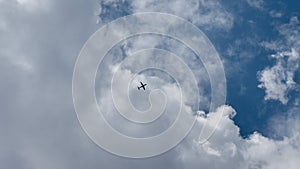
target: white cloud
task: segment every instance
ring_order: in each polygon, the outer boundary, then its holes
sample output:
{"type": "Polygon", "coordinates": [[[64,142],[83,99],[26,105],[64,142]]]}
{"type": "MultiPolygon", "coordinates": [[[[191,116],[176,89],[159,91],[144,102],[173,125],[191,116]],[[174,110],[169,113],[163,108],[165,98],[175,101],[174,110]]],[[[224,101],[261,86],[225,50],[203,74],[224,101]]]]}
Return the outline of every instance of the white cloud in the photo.
{"type": "Polygon", "coordinates": [[[271,10],[269,13],[271,17],[276,18],[281,18],[284,14],[281,12],[275,10],[271,10]]]}
{"type": "Polygon", "coordinates": [[[288,96],[289,92],[296,88],[296,83],[294,80],[295,72],[299,69],[300,59],[300,54],[299,56],[300,48],[300,44],[298,40],[300,37],[300,29],[299,22],[297,17],[291,17],[290,23],[282,25],[277,29],[282,37],[282,39],[270,42],[263,42],[262,45],[266,48],[277,52],[270,57],[276,60],[276,64],[272,67],[268,67],[258,73],[258,79],[260,83],[258,87],[265,89],[266,94],[265,99],[267,100],[271,99],[278,100],[284,104],[285,104],[289,101],[288,96]]]}
{"type": "Polygon", "coordinates": [[[263,9],[264,5],[264,1],[262,0],[247,0],[247,2],[250,6],[254,8],[263,9]]]}
{"type": "Polygon", "coordinates": [[[210,28],[215,27],[222,29],[228,30],[232,28],[233,24],[233,19],[232,15],[225,10],[218,1],[213,0],[207,1],[209,0],[198,0],[186,1],[182,0],[170,1],[160,1],[160,0],[142,1],[136,0],[132,2],[133,10],[136,12],[150,11],[161,12],[166,12],[174,14],[187,19],[193,23],[199,26],[209,26],[210,28]]]}
{"type": "MultiPolygon", "coordinates": [[[[202,77],[198,79],[198,84],[201,103],[200,101],[200,107],[206,110],[209,108],[210,96],[206,93],[210,92],[210,86],[209,77],[207,71],[203,65],[201,61],[190,49],[176,41],[170,38],[162,36],[154,35],[143,35],[141,36],[136,36],[132,38],[128,39],[116,47],[114,48],[118,50],[112,50],[113,52],[106,58],[116,58],[116,56],[120,57],[119,59],[115,59],[120,61],[122,58],[130,55],[140,50],[152,48],[164,49],[165,50],[170,51],[178,56],[184,61],[194,74],[195,77],[202,77]]],[[[132,70],[131,65],[156,63],[157,65],[166,68],[167,70],[176,63],[170,58],[166,58],[158,61],[157,60],[145,59],[137,61],[132,60],[128,67],[132,70]],[[173,65],[169,66],[163,63],[173,62],[173,65]]],[[[190,90],[189,84],[190,80],[182,80],[182,79],[186,78],[184,73],[182,67],[178,66],[174,71],[181,72],[176,74],[181,79],[176,79],[183,81],[183,85],[188,86],[184,88],[186,88],[186,92],[189,91],[189,93],[194,93],[194,90],[190,90]]],[[[106,64],[110,65],[114,61],[107,59],[108,60],[106,64]]],[[[105,71],[104,69],[100,71],[105,71]]]]}
{"type": "MultiPolygon", "coordinates": [[[[181,92],[178,86],[174,83],[170,83],[167,79],[163,79],[158,77],[141,74],[136,76],[130,69],[119,68],[118,73],[122,75],[122,78],[118,79],[114,86],[114,91],[125,91],[123,92],[114,92],[114,100],[112,100],[111,86],[109,85],[103,86],[100,90],[98,102],[105,116],[107,121],[116,129],[122,133],[126,135],[137,137],[143,137],[155,135],[160,133],[167,129],[174,121],[180,108],[180,98],[181,92]],[[119,114],[119,110],[124,110],[131,110],[133,106],[136,110],[145,111],[150,107],[150,101],[149,99],[150,91],[157,90],[155,89],[160,89],[164,94],[167,101],[163,114],[155,121],[150,124],[144,125],[135,124],[123,119],[119,114]],[[141,81],[147,84],[145,91],[140,91],[136,89],[137,85],[141,81]],[[123,89],[127,87],[128,81],[130,83],[128,91],[123,89]],[[126,103],[126,98],[130,99],[130,104],[126,103]],[[120,109],[115,109],[117,103],[119,108],[120,109]],[[116,102],[116,99],[120,100],[120,101],[116,102]],[[123,98],[122,100],[119,98],[123,98]]],[[[182,111],[188,115],[193,116],[189,106],[183,105],[182,111]]],[[[102,79],[108,82],[104,82],[109,84],[111,79],[102,79]]],[[[160,105],[162,101],[157,104],[152,102],[151,106],[156,105],[160,105]]],[[[158,101],[163,99],[156,97],[156,100],[151,101],[158,101]]],[[[183,104],[188,101],[183,100],[183,104]]]]}
{"type": "Polygon", "coordinates": [[[299,53],[294,49],[293,48],[291,52],[281,52],[271,56],[277,60],[277,64],[269,68],[265,68],[264,70],[259,73],[259,80],[261,84],[257,86],[265,89],[266,93],[265,99],[267,100],[271,99],[278,100],[285,104],[288,102],[288,92],[294,89],[296,85],[295,81],[294,80],[293,81],[295,72],[299,67],[299,58],[300,60],[299,53]]]}
{"type": "MultiPolygon", "coordinates": [[[[284,169],[286,168],[297,169],[300,164],[298,158],[300,154],[300,147],[297,140],[300,138],[299,125],[298,126],[299,118],[299,114],[295,114],[298,118],[292,117],[287,118],[289,121],[277,121],[271,124],[275,127],[280,125],[285,127],[285,132],[278,131],[278,134],[284,134],[287,132],[292,133],[284,138],[283,140],[276,140],[265,137],[256,132],[245,139],[240,136],[239,131],[239,127],[235,125],[228,115],[229,114],[236,114],[233,108],[229,106],[225,106],[224,109],[227,115],[223,116],[218,128],[212,137],[204,145],[200,145],[195,141],[189,141],[185,144],[180,145],[178,149],[180,153],[180,158],[185,164],[185,168],[210,168],[215,169],[219,168],[228,169],[250,169],[254,168],[265,169],[284,169]],[[292,124],[298,124],[296,125],[290,125],[292,124]]],[[[199,117],[200,124],[210,119],[199,117]]],[[[219,110],[211,114],[213,116],[221,112],[221,107],[219,110]]]]}
{"type": "Polygon", "coordinates": [[[139,0],[127,1],[117,1],[107,0],[109,1],[104,1],[106,5],[109,4],[116,6],[119,4],[124,4],[124,2],[128,2],[132,13],[137,12],[160,12],[173,14],[184,18],[190,21],[196,25],[201,27],[201,28],[206,30],[216,28],[224,30],[230,30],[233,26],[234,17],[227,11],[223,7],[217,0],[192,0],[188,1],[182,0],[168,0],[164,1],[158,0],[143,1],[139,0]]]}

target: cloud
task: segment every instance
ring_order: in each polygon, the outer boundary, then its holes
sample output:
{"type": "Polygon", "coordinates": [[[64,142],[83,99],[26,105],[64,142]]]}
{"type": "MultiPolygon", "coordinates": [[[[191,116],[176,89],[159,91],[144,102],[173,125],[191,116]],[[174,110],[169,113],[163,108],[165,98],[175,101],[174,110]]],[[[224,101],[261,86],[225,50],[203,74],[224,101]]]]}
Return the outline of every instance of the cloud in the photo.
{"type": "Polygon", "coordinates": [[[274,18],[281,18],[284,14],[281,12],[275,10],[271,10],[269,13],[270,16],[274,18]]]}
{"type": "Polygon", "coordinates": [[[230,30],[233,26],[234,19],[232,15],[216,0],[193,0],[189,1],[179,0],[168,0],[164,1],[158,0],[142,1],[138,0],[126,1],[119,1],[105,0],[101,6],[100,19],[103,20],[108,20],[105,18],[109,17],[112,20],[111,16],[116,14],[116,10],[120,12],[121,11],[126,14],[137,12],[160,12],[173,14],[186,19],[205,30],[214,29],[226,30],[226,31],[230,30]],[[105,10],[107,6],[111,6],[112,10],[110,15],[109,11],[105,10]],[[122,6],[129,5],[129,7],[124,9],[123,10],[122,6]]]}
{"type": "MultiPolygon", "coordinates": [[[[216,169],[220,168],[229,169],[248,169],[252,168],[269,169],[275,168],[278,169],[285,169],[287,166],[292,169],[297,169],[298,165],[298,160],[297,158],[300,154],[300,147],[297,140],[300,138],[299,122],[300,116],[296,113],[300,110],[296,108],[287,112],[288,116],[274,116],[269,124],[269,128],[272,129],[272,133],[283,137],[283,139],[274,139],[266,137],[257,132],[255,132],[246,138],[242,138],[240,134],[240,129],[232,120],[237,113],[231,106],[224,105],[218,108],[215,112],[211,112],[205,115],[201,115],[198,117],[196,126],[187,138],[174,149],[176,150],[165,154],[168,159],[174,159],[163,165],[168,165],[171,163],[180,162],[180,165],[172,167],[175,168],[200,168],[198,167],[216,169]],[[213,121],[223,112],[222,118],[211,138],[201,145],[197,140],[202,127],[206,122],[211,128],[215,127],[213,121]]],[[[110,116],[109,118],[110,123],[117,126],[122,132],[136,136],[146,136],[143,135],[145,127],[141,128],[127,124],[127,122],[117,120],[116,116],[110,116]]],[[[168,90],[172,93],[179,93],[178,89],[173,88],[169,85],[165,85],[170,82],[164,82],[164,85],[159,85],[164,89],[168,90]]],[[[147,134],[152,133],[163,128],[168,127],[161,124],[156,123],[154,128],[147,130],[147,134]]],[[[110,107],[114,105],[106,105],[108,93],[104,93],[102,98],[105,99],[100,101],[101,107],[110,107]]],[[[167,112],[169,115],[164,118],[165,124],[172,121],[170,118],[175,115],[171,115],[167,112]]],[[[136,77],[138,78],[149,79],[149,77],[136,77]]],[[[133,97],[133,102],[139,101],[133,97]]],[[[122,73],[126,77],[126,70],[122,73]]],[[[171,109],[172,105],[167,109],[175,111],[171,109]]],[[[111,71],[115,70],[113,67],[111,71]]],[[[112,101],[108,101],[110,104],[112,101]]],[[[150,62],[146,60],[145,62],[150,62]]]]}
{"type": "MultiPolygon", "coordinates": [[[[209,109],[210,96],[207,94],[211,92],[209,78],[207,71],[204,66],[199,57],[198,57],[188,48],[177,41],[173,39],[159,35],[154,35],[146,35],[136,36],[128,39],[124,41],[119,44],[104,58],[104,62],[100,67],[99,71],[106,72],[102,74],[108,75],[104,78],[108,80],[111,73],[106,65],[114,66],[116,64],[120,63],[124,58],[129,56],[133,54],[138,51],[145,49],[151,49],[155,48],[164,50],[169,51],[177,55],[191,70],[194,74],[195,77],[202,77],[198,79],[198,84],[200,100],[199,106],[205,110],[209,109]]],[[[186,78],[186,75],[183,70],[183,67],[177,66],[176,70],[170,68],[175,65],[175,61],[171,58],[158,59],[160,58],[152,59],[140,59],[137,61],[131,60],[130,64],[126,64],[128,69],[134,69],[132,65],[146,65],[152,63],[156,63],[156,66],[160,66],[170,70],[177,71],[176,75],[180,78],[179,81],[183,81],[183,85],[185,86],[186,92],[188,91],[192,95],[195,91],[190,89],[189,82],[193,79],[181,80],[186,78]],[[173,65],[163,64],[173,62],[173,65]]],[[[109,86],[110,82],[109,80],[105,85],[103,78],[100,83],[99,79],[99,86],[109,86]]]]}
{"type": "MultiPolygon", "coordinates": [[[[72,101],[71,86],[73,68],[78,52],[86,40],[99,26],[95,25],[96,17],[93,10],[97,8],[97,1],[46,1],[45,5],[39,5],[42,1],[28,1],[0,1],[0,71],[1,80],[0,89],[1,96],[0,131],[0,168],[58,168],[85,168],[90,169],[99,168],[154,168],[158,169],[173,168],[228,168],[232,169],[249,168],[294,168],[298,166],[299,148],[299,119],[294,116],[283,118],[285,120],[274,121],[271,125],[277,126],[276,131],[278,135],[285,136],[283,140],[276,140],[265,137],[258,133],[254,133],[250,137],[245,139],[240,137],[239,128],[231,119],[236,112],[231,106],[223,106],[225,113],[220,124],[212,138],[202,146],[196,140],[200,130],[193,130],[190,136],[174,149],[164,154],[153,158],[137,160],[121,158],[113,155],[96,146],[86,135],[82,130],[74,112],[72,101]],[[286,135],[282,133],[290,133],[286,135]]],[[[165,10],[178,15],[177,9],[188,19],[201,26],[216,27],[227,30],[233,27],[233,17],[216,1],[198,1],[194,7],[192,2],[183,3],[183,1],[173,2],[171,7],[165,6],[165,10]],[[197,5],[204,11],[197,13],[197,5]],[[183,7],[192,9],[187,14],[183,7]]],[[[207,78],[205,70],[199,65],[195,65],[195,57],[185,49],[169,45],[178,50],[178,54],[182,54],[185,59],[191,61],[190,66],[194,68],[197,77],[207,78]]],[[[199,116],[198,123],[199,127],[220,113],[220,108],[218,111],[199,116]]],[[[178,92],[177,88],[167,84],[165,88],[169,94],[178,92]]],[[[158,1],[152,1],[149,10],[159,10],[158,1]]],[[[136,11],[146,8],[143,4],[135,4],[131,10],[136,11]]],[[[297,37],[290,36],[291,43],[297,43],[297,37]]],[[[130,126],[122,125],[123,129],[138,130],[130,126]]],[[[146,46],[141,38],[138,44],[142,47],[146,46]]],[[[283,34],[293,34],[293,31],[283,32],[283,34]]],[[[292,55],[292,50],[286,50],[288,55],[292,55]]],[[[151,45],[156,44],[156,40],[151,40],[151,45]]],[[[288,67],[287,62],[283,62],[284,67],[288,67]]],[[[203,98],[208,102],[208,98],[204,94],[203,98]]],[[[102,102],[111,103],[109,99],[102,102]]],[[[295,108],[295,112],[300,110],[295,108]]]]}
{"type": "Polygon", "coordinates": [[[299,22],[297,17],[292,17],[289,23],[279,26],[278,30],[281,36],[280,40],[276,40],[271,42],[263,42],[262,44],[265,48],[277,52],[270,57],[276,61],[275,65],[266,68],[258,73],[258,79],[260,83],[257,87],[265,89],[266,94],[265,99],[268,100],[272,99],[275,100],[279,100],[282,104],[287,104],[289,100],[288,97],[289,92],[294,90],[296,87],[296,83],[294,80],[295,72],[299,69],[300,59],[300,54],[299,56],[300,48],[300,44],[298,40],[296,40],[300,38],[300,29],[299,22]]]}
{"type": "Polygon", "coordinates": [[[47,10],[51,7],[50,4],[52,4],[47,1],[49,0],[16,0],[17,3],[20,7],[21,8],[25,9],[26,11],[35,12],[33,11],[47,10]]]}
{"type": "Polygon", "coordinates": [[[246,158],[252,166],[255,166],[269,169],[274,168],[279,168],[277,169],[286,168],[290,168],[295,169],[299,166],[299,162],[297,158],[300,154],[300,146],[299,142],[300,134],[300,128],[299,123],[300,119],[299,112],[299,107],[294,107],[283,113],[285,115],[277,115],[271,118],[269,125],[270,133],[273,133],[274,137],[277,137],[277,140],[269,138],[263,136],[258,133],[251,135],[247,141],[245,146],[247,151],[246,153],[248,158],[246,158]]]}
{"type": "MultiPolygon", "coordinates": [[[[184,144],[182,144],[177,148],[180,153],[179,157],[184,163],[186,168],[199,168],[200,166],[204,168],[218,168],[231,169],[235,168],[242,169],[256,168],[265,169],[273,169],[271,168],[282,169],[287,168],[296,169],[299,164],[297,157],[300,155],[300,149],[298,141],[299,137],[300,137],[298,121],[299,123],[299,114],[294,114],[294,116],[286,117],[287,121],[274,121],[270,127],[274,127],[283,126],[280,128],[285,128],[285,131],[281,131],[277,130],[278,134],[284,135],[288,132],[293,134],[287,135],[281,140],[276,140],[263,136],[259,133],[255,132],[246,138],[242,138],[239,133],[239,127],[235,125],[231,118],[236,112],[231,106],[223,106],[225,114],[219,124],[218,128],[212,137],[207,142],[202,145],[197,143],[197,140],[192,141],[188,141],[184,144]],[[296,125],[290,125],[292,124],[298,124],[296,125]]],[[[211,117],[221,113],[222,107],[220,107],[217,111],[209,114],[211,117]]],[[[209,121],[209,118],[199,117],[199,123],[201,124],[205,121],[209,121]]],[[[278,117],[274,117],[274,119],[278,119],[278,117]]]]}
{"type": "Polygon", "coordinates": [[[249,5],[250,6],[254,8],[261,9],[263,9],[264,5],[264,1],[262,0],[247,0],[247,2],[249,5]]]}
{"type": "Polygon", "coordinates": [[[73,113],[73,109],[70,85],[74,63],[77,55],[84,42],[98,27],[95,23],[97,17],[91,12],[82,11],[82,7],[92,12],[98,2],[44,1],[35,1],[23,1],[22,5],[15,1],[0,1],[0,74],[1,78],[0,91],[1,95],[0,132],[0,168],[74,168],[73,164],[64,162],[71,156],[71,152],[77,142],[86,143],[86,141],[73,141],[80,138],[81,128],[76,122],[77,120],[73,113]],[[67,144],[63,143],[65,139],[70,139],[67,144]],[[41,4],[47,4],[45,10],[41,4]]]}
{"type": "Polygon", "coordinates": [[[271,56],[276,59],[276,65],[273,66],[269,68],[266,68],[258,74],[259,80],[261,84],[257,86],[260,88],[264,88],[266,93],[265,99],[267,100],[272,99],[281,101],[283,104],[287,104],[288,100],[288,94],[291,90],[295,89],[296,85],[296,84],[294,80],[293,81],[295,72],[299,67],[299,58],[300,60],[299,53],[294,49],[293,48],[291,52],[281,52],[271,56]]]}

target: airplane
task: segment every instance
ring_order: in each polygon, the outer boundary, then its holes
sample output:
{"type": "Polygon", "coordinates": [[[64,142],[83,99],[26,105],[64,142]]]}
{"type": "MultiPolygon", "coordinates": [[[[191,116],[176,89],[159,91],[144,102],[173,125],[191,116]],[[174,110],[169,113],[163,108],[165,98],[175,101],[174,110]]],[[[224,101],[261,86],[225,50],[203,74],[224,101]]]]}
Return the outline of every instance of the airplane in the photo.
{"type": "Polygon", "coordinates": [[[137,87],[139,91],[142,87],[143,89],[144,90],[145,90],[145,86],[148,84],[142,84],[144,83],[140,82],[141,86],[139,87],[138,85],[137,87]]]}

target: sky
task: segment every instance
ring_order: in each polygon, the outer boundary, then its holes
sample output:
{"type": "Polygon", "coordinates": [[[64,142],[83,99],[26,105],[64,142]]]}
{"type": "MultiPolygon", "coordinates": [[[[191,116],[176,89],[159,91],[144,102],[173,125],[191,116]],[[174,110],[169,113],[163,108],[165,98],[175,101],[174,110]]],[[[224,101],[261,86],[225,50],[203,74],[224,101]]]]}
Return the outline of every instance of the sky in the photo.
{"type": "MultiPolygon", "coordinates": [[[[0,168],[36,169],[41,168],[49,169],[84,168],[90,169],[99,168],[130,169],[135,168],[222,169],[297,169],[300,164],[298,159],[300,155],[300,53],[300,2],[293,0],[280,1],[262,0],[242,0],[236,1],[214,0],[150,0],[146,1],[134,0],[64,0],[0,0],[0,101],[1,105],[0,118],[0,168]],[[143,138],[156,136],[175,124],[179,125],[177,134],[169,135],[174,139],[183,138],[178,143],[166,137],[161,143],[171,147],[165,151],[160,147],[148,147],[137,141],[136,145],[120,141],[113,151],[101,144],[114,145],[118,142],[109,135],[94,135],[87,130],[99,127],[95,124],[84,125],[77,104],[77,97],[85,96],[85,87],[95,92],[95,102],[108,124],[118,132],[130,137],[143,138]],[[130,32],[151,30],[147,25],[142,27],[148,21],[154,24],[153,30],[162,31],[174,36],[166,36],[162,34],[140,34],[120,40],[107,53],[99,65],[91,59],[97,58],[101,55],[93,50],[103,53],[101,46],[112,44],[116,37],[121,37],[124,27],[130,32]],[[150,115],[160,108],[165,109],[159,118],[148,124],[137,124],[129,120],[133,115],[125,112],[139,113],[147,110],[150,115]],[[134,13],[154,12],[162,14],[141,21],[128,18],[134,13]],[[89,79],[93,67],[96,72],[93,89],[83,80],[76,81],[77,76],[89,79]],[[145,158],[131,158],[135,152],[142,153],[160,151],[155,155],[145,158]],[[203,143],[200,139],[203,129],[214,132],[203,143]],[[139,80],[147,83],[146,91],[142,93],[136,89],[139,80]],[[109,32],[113,35],[97,40],[100,29],[109,32]],[[193,123],[193,128],[185,135],[180,135],[180,131],[193,123]],[[132,23],[127,25],[112,21],[125,16],[125,23],[132,23]],[[128,147],[133,150],[122,156],[120,151],[128,147]],[[192,27],[181,27],[182,21],[192,27]],[[196,42],[192,49],[187,45],[196,42]],[[77,69],[84,68],[82,72],[77,69]]],[[[92,104],[83,100],[88,110],[92,104]]],[[[141,115],[134,120],[144,120],[141,115]]]]}

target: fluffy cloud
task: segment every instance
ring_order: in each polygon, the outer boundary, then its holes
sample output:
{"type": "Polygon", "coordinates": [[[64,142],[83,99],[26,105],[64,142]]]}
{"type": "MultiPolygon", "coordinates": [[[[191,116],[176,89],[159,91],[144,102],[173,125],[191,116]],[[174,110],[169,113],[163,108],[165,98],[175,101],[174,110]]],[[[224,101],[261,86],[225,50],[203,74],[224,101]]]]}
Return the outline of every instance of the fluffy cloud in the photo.
{"type": "Polygon", "coordinates": [[[268,67],[258,73],[258,78],[261,83],[257,86],[264,89],[266,93],[265,99],[267,100],[271,99],[278,100],[284,104],[288,103],[288,96],[289,92],[296,88],[296,83],[294,80],[294,76],[299,67],[300,61],[300,54],[299,56],[300,48],[300,44],[298,39],[300,38],[300,29],[299,22],[297,17],[292,17],[289,23],[281,26],[277,29],[281,35],[283,40],[278,40],[270,42],[263,42],[262,45],[268,49],[278,51],[270,57],[276,60],[276,64],[272,67],[268,67]]]}
{"type": "Polygon", "coordinates": [[[299,68],[299,58],[300,60],[299,54],[296,50],[292,48],[290,52],[280,52],[275,55],[271,56],[276,59],[276,65],[273,66],[265,69],[259,73],[259,81],[262,83],[257,87],[263,88],[266,90],[266,94],[265,98],[266,100],[271,99],[278,100],[285,104],[288,102],[288,92],[294,89],[295,89],[296,85],[294,78],[295,71],[299,68]]]}
{"type": "Polygon", "coordinates": [[[263,169],[282,169],[286,168],[297,169],[299,165],[298,158],[300,154],[300,147],[297,140],[300,138],[299,127],[299,114],[295,113],[300,110],[291,110],[294,114],[289,113],[290,117],[285,117],[286,121],[280,121],[278,117],[274,117],[275,121],[269,127],[274,129],[278,135],[284,135],[283,140],[276,140],[263,136],[259,133],[255,132],[247,138],[242,138],[239,133],[239,127],[235,125],[231,119],[235,114],[235,110],[229,106],[222,106],[216,112],[208,113],[208,118],[199,117],[199,123],[202,124],[206,121],[210,121],[209,119],[221,112],[222,108],[225,111],[217,129],[212,137],[208,141],[203,144],[199,144],[196,140],[192,141],[188,141],[184,144],[180,145],[178,149],[180,153],[180,158],[185,164],[185,168],[199,168],[200,166],[204,168],[219,168],[230,169],[234,168],[245,169],[252,169],[256,168],[263,169]],[[285,129],[283,130],[278,130],[278,126],[285,129]]]}

